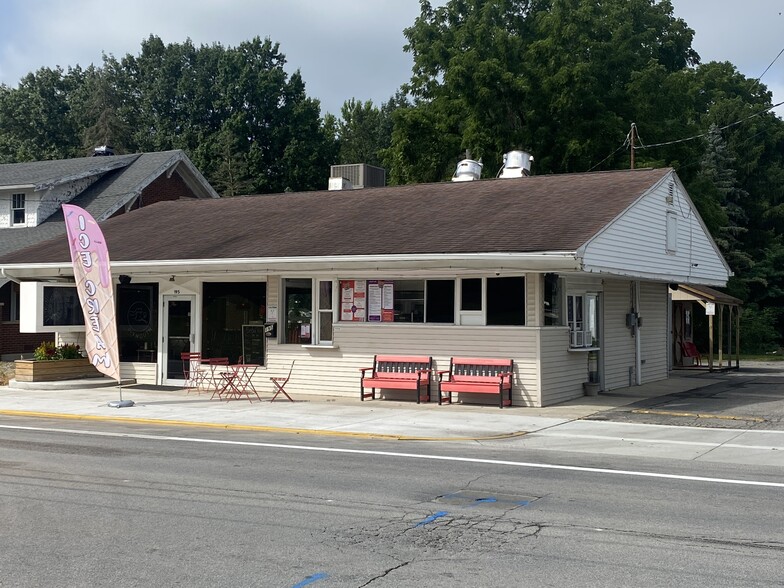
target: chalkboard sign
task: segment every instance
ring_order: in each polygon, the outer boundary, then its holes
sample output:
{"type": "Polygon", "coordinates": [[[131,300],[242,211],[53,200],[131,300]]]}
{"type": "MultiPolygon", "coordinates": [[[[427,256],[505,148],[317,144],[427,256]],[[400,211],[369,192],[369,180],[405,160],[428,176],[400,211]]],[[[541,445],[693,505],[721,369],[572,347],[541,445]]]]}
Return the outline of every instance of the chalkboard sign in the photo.
{"type": "Polygon", "coordinates": [[[265,344],[264,325],[242,325],[242,350],[245,363],[250,364],[255,364],[264,365],[264,355],[265,344]]]}

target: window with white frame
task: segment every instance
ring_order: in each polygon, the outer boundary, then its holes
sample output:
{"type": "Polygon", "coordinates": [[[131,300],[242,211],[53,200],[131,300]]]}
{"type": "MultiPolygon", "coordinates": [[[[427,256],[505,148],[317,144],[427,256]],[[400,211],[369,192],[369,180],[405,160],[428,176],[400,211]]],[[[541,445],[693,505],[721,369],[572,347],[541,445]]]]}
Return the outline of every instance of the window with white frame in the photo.
{"type": "Polygon", "coordinates": [[[520,326],[525,326],[525,279],[522,275],[511,277],[475,278],[463,278],[460,282],[460,324],[467,325],[520,326]]]}
{"type": "Polygon", "coordinates": [[[564,278],[560,277],[554,273],[546,273],[543,280],[544,284],[543,306],[544,322],[544,326],[563,326],[564,322],[563,309],[564,287],[564,278]]]}
{"type": "Polygon", "coordinates": [[[11,216],[11,225],[26,225],[25,197],[25,193],[14,193],[11,198],[12,203],[11,216]]]}
{"type": "Polygon", "coordinates": [[[317,339],[320,344],[330,344],[333,339],[333,316],[334,312],[333,305],[333,282],[330,280],[319,280],[318,319],[318,328],[317,339]]]}
{"type": "Polygon", "coordinates": [[[598,296],[594,294],[569,294],[567,298],[567,322],[570,333],[570,348],[592,348],[598,346],[598,296]]]}

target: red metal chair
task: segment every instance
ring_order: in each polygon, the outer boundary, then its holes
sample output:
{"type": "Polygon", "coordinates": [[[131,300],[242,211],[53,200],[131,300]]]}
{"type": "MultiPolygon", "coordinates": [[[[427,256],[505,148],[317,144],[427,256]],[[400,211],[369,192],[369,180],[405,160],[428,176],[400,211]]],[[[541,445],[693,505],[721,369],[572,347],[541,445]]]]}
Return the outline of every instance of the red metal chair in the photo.
{"type": "Polygon", "coordinates": [[[201,388],[207,376],[207,372],[202,369],[202,354],[199,352],[182,352],[181,356],[184,381],[184,387],[188,393],[192,390],[200,391],[201,388]]]}
{"type": "Polygon", "coordinates": [[[289,373],[286,377],[271,377],[270,379],[276,389],[274,394],[270,401],[270,402],[274,401],[279,394],[283,394],[289,401],[294,402],[293,400],[285,390],[285,386],[288,382],[291,376],[293,369],[295,361],[292,361],[289,373]]]}

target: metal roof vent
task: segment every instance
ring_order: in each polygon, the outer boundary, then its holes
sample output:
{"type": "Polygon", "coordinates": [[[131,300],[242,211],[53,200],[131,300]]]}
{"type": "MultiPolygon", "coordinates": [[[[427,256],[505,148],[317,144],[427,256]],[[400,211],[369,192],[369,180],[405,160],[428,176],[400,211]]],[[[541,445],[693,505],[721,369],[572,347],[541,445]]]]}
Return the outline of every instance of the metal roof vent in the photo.
{"type": "Polygon", "coordinates": [[[457,182],[479,180],[481,176],[482,165],[481,160],[477,161],[470,159],[470,152],[466,151],[466,158],[458,162],[456,170],[452,178],[452,182],[457,182]]]}
{"type": "Polygon", "coordinates": [[[106,145],[95,147],[92,155],[93,157],[98,156],[110,156],[115,154],[112,146],[106,145]]]}
{"type": "Polygon", "coordinates": [[[531,168],[534,157],[527,152],[519,150],[514,150],[504,154],[503,158],[504,164],[498,175],[499,178],[517,178],[531,175],[531,168]]]}

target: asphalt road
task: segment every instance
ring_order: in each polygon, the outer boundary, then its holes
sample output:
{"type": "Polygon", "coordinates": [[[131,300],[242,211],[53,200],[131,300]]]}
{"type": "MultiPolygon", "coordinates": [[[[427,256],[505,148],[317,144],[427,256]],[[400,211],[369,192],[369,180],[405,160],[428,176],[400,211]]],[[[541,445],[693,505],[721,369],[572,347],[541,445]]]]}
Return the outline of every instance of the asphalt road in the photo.
{"type": "Polygon", "coordinates": [[[173,429],[3,418],[0,423],[0,586],[416,586],[769,586],[783,583],[784,476],[781,469],[530,450],[503,445],[362,441],[191,429],[173,429]]]}

